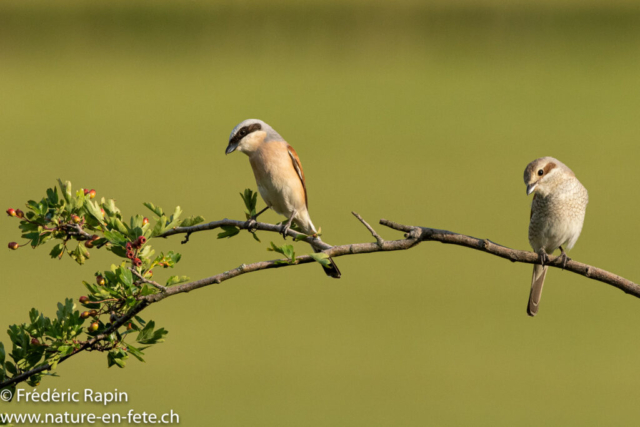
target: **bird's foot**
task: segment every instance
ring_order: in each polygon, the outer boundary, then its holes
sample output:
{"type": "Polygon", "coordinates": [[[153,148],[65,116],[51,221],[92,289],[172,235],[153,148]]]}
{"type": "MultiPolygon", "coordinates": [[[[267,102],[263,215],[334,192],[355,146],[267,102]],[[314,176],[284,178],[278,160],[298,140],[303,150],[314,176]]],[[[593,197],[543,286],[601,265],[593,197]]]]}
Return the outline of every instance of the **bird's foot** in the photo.
{"type": "Polygon", "coordinates": [[[549,257],[547,253],[543,251],[542,250],[539,254],[540,258],[540,264],[544,267],[549,261],[549,257]]]}
{"type": "Polygon", "coordinates": [[[562,257],[562,270],[564,270],[566,268],[568,261],[571,261],[571,259],[562,248],[560,248],[562,252],[560,256],[561,259],[562,257]]]}
{"type": "Polygon", "coordinates": [[[282,235],[284,240],[286,240],[287,234],[290,228],[290,222],[287,222],[281,226],[280,234],[282,235]]]}
{"type": "Polygon", "coordinates": [[[256,218],[255,217],[251,217],[246,221],[244,225],[249,232],[254,232],[258,229],[256,228],[255,228],[257,224],[256,218]]]}

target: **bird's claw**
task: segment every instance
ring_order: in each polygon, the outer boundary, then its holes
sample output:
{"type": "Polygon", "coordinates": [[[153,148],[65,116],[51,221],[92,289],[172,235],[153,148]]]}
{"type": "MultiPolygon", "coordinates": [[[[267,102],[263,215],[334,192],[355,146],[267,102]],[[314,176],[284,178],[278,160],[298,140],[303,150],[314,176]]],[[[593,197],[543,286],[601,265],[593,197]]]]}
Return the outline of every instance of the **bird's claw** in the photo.
{"type": "Polygon", "coordinates": [[[287,234],[288,230],[289,232],[290,224],[286,223],[288,224],[283,224],[281,227],[280,233],[283,237],[284,240],[286,240],[287,234]]]}
{"type": "Polygon", "coordinates": [[[549,262],[549,259],[548,254],[544,253],[546,252],[542,252],[539,254],[540,258],[540,262],[543,267],[549,262]]]}
{"type": "Polygon", "coordinates": [[[566,268],[568,261],[572,260],[570,259],[566,253],[567,252],[561,252],[563,253],[559,256],[562,260],[562,270],[564,270],[566,268]]]}

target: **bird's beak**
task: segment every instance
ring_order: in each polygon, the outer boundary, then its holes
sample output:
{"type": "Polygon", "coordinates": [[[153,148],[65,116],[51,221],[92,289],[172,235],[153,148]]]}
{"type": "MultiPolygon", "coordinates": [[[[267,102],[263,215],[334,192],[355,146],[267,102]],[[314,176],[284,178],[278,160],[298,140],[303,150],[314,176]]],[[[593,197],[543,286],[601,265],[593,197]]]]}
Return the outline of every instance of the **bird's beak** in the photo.
{"type": "Polygon", "coordinates": [[[229,154],[236,150],[238,143],[229,143],[229,144],[225,151],[225,154],[229,154]]]}
{"type": "Polygon", "coordinates": [[[527,185],[527,195],[530,195],[535,189],[537,185],[537,182],[527,185]]]}

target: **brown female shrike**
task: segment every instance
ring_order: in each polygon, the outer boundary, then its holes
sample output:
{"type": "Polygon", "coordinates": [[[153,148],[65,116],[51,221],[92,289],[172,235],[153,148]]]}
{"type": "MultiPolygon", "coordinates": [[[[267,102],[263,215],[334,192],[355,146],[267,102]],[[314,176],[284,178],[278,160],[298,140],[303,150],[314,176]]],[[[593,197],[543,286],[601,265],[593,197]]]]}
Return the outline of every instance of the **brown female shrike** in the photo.
{"type": "MultiPolygon", "coordinates": [[[[303,233],[311,235],[317,233],[308,212],[308,201],[304,173],[299,159],[295,151],[276,131],[263,121],[255,119],[248,119],[237,125],[230,134],[226,155],[236,150],[245,153],[248,157],[253,170],[259,192],[267,207],[256,215],[251,221],[270,207],[279,214],[287,217],[288,221],[282,228],[282,233],[284,238],[293,220],[299,226],[303,233]]],[[[340,278],[341,274],[335,263],[330,259],[331,265],[323,267],[326,274],[334,278],[340,278]]]]}
{"type": "Polygon", "coordinates": [[[524,181],[527,186],[527,195],[534,193],[531,210],[529,230],[529,242],[534,251],[541,256],[541,265],[534,265],[529,301],[527,311],[531,317],[537,314],[547,269],[548,254],[552,254],[558,248],[562,251],[563,262],[565,266],[569,259],[564,250],[563,245],[569,250],[573,247],[580,235],[583,226],[588,198],[588,192],[569,168],[557,159],[550,157],[544,157],[535,160],[526,167],[524,174],[524,181]]]}

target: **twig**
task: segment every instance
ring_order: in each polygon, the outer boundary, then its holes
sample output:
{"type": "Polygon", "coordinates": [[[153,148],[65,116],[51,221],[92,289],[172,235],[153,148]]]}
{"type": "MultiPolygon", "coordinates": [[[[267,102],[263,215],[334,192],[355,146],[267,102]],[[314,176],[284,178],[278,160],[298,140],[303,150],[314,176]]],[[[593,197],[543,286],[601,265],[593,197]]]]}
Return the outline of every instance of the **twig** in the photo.
{"type": "Polygon", "coordinates": [[[376,239],[379,246],[382,246],[384,243],[384,239],[379,235],[377,233],[358,213],[352,211],[352,214],[365,226],[376,239]]]}
{"type": "Polygon", "coordinates": [[[149,284],[155,287],[163,292],[166,292],[168,288],[157,283],[157,282],[149,280],[145,278],[139,273],[134,269],[129,267],[129,270],[140,279],[141,282],[149,284]]]}

